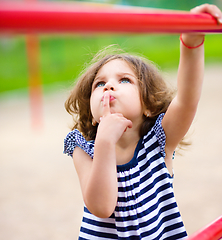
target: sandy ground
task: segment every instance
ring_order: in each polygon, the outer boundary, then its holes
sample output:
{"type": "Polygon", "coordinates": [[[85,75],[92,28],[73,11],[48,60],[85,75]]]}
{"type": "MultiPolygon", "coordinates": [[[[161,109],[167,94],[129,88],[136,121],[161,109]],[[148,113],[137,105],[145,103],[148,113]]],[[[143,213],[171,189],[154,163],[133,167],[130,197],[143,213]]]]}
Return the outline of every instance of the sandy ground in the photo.
{"type": "MultiPolygon", "coordinates": [[[[71,119],[64,109],[63,105],[68,92],[63,88],[44,96],[44,128],[34,130],[31,126],[29,103],[28,98],[24,96],[1,96],[0,101],[0,201],[0,240],[66,240],[77,239],[82,213],[82,198],[76,173],[71,158],[63,155],[63,140],[69,130],[71,119]]],[[[188,150],[181,152],[182,156],[177,155],[174,164],[175,178],[174,185],[175,193],[187,231],[191,234],[222,215],[222,124],[222,66],[212,66],[206,68],[205,81],[202,95],[197,114],[189,134],[189,139],[192,143],[188,150]]],[[[176,73],[168,73],[167,78],[175,80],[176,73]]]]}

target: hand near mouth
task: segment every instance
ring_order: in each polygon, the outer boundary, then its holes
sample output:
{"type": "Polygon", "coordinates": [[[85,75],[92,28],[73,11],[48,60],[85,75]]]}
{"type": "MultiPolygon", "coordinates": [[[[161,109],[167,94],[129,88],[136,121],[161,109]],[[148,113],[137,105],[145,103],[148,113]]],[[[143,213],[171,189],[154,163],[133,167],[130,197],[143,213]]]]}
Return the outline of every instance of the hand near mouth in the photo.
{"type": "Polygon", "coordinates": [[[103,99],[103,117],[107,115],[111,114],[110,109],[110,95],[108,91],[107,90],[104,94],[103,99]]]}
{"type": "Polygon", "coordinates": [[[132,122],[124,117],[121,113],[111,113],[110,108],[110,94],[108,91],[104,93],[103,102],[103,108],[102,117],[100,118],[100,122],[98,130],[102,135],[102,133],[106,135],[106,137],[108,136],[110,141],[112,140],[116,143],[122,135],[127,129],[128,128],[132,128],[132,122]]]}
{"type": "MultiPolygon", "coordinates": [[[[115,98],[115,97],[111,95],[109,95],[109,100],[110,102],[116,99],[115,98]]],[[[104,101],[104,96],[102,97],[102,101],[104,101]]],[[[107,92],[105,92],[104,95],[107,94],[107,92]]]]}

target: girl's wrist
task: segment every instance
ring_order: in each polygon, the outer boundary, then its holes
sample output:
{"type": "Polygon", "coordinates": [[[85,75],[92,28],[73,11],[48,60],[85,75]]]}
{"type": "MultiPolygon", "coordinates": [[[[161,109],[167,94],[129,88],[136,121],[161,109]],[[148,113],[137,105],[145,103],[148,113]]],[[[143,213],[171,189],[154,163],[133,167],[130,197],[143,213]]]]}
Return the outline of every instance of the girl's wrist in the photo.
{"type": "Polygon", "coordinates": [[[198,48],[204,44],[205,36],[206,35],[199,35],[185,34],[181,34],[180,36],[180,40],[184,47],[185,46],[186,48],[193,49],[198,48]]]}

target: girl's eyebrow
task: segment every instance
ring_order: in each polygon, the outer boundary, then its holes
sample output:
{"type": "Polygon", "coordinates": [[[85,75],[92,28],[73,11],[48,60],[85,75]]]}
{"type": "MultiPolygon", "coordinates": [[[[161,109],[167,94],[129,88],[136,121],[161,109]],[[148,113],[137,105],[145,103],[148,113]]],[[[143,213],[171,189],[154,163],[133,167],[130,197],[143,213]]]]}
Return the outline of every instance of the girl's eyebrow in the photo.
{"type": "Polygon", "coordinates": [[[96,77],[95,77],[93,82],[97,80],[98,79],[104,78],[105,77],[98,76],[96,77]]]}
{"type": "Polygon", "coordinates": [[[135,78],[136,78],[135,74],[133,74],[126,72],[125,74],[124,72],[118,75],[122,76],[129,75],[135,78]]]}
{"type": "MultiPolygon", "coordinates": [[[[118,77],[123,77],[121,76],[129,75],[137,79],[138,78],[134,75],[136,74],[132,74],[128,72],[120,72],[116,74],[118,77]]],[[[95,77],[94,81],[96,81],[98,79],[103,79],[106,77],[102,76],[98,75],[100,76],[95,77]]]]}
{"type": "Polygon", "coordinates": [[[120,77],[123,77],[128,76],[135,79],[136,81],[138,79],[135,74],[132,74],[128,72],[124,73],[125,72],[117,74],[119,78],[120,77]]]}

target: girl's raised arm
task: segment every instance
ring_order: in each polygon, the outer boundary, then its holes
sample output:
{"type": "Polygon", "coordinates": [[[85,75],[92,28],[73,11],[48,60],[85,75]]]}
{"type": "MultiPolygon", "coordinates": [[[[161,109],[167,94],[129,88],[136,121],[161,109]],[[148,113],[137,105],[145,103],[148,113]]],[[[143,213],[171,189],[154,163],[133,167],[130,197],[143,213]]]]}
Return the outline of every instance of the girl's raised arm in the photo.
{"type": "MultiPolygon", "coordinates": [[[[204,73],[204,48],[203,44],[204,38],[204,34],[200,33],[191,33],[189,34],[182,34],[181,37],[180,56],[180,60],[178,72],[177,87],[178,91],[176,96],[173,100],[168,109],[163,119],[162,123],[166,136],[166,156],[171,157],[176,147],[181,140],[187,132],[192,122],[195,115],[198,103],[200,98],[204,73]]],[[[220,10],[214,5],[205,4],[195,8],[191,10],[191,13],[208,13],[218,20],[218,24],[222,24],[222,14],[220,10]]]]}

